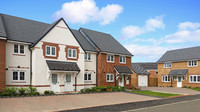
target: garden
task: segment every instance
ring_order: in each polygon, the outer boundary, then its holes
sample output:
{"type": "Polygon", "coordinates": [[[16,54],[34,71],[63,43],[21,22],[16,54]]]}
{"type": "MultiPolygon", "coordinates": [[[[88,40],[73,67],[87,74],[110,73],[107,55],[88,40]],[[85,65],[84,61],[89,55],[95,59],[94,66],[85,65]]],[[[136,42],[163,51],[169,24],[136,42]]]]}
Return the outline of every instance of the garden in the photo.
{"type": "Polygon", "coordinates": [[[91,88],[81,89],[82,94],[83,93],[89,93],[102,92],[109,92],[120,91],[124,91],[127,89],[124,87],[111,86],[103,87],[105,86],[102,86],[98,87],[93,87],[91,88]]]}

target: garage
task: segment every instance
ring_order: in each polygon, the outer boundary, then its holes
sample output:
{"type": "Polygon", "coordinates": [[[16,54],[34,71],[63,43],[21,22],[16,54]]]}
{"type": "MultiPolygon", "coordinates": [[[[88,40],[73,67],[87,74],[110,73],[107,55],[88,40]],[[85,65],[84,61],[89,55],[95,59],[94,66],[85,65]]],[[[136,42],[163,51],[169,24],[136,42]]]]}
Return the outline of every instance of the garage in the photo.
{"type": "Polygon", "coordinates": [[[148,85],[148,75],[138,75],[138,86],[147,87],[148,85]]]}

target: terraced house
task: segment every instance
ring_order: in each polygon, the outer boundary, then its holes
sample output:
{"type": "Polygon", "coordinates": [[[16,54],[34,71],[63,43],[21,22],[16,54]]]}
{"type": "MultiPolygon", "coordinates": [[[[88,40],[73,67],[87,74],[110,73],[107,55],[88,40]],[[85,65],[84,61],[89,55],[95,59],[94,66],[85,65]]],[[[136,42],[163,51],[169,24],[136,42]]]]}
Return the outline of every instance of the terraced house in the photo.
{"type": "Polygon", "coordinates": [[[200,87],[200,68],[199,64],[200,60],[200,47],[190,47],[192,48],[187,48],[175,50],[167,51],[158,61],[158,86],[163,86],[184,87],[184,86],[191,87],[200,87]]]}
{"type": "Polygon", "coordinates": [[[132,54],[127,50],[109,34],[99,32],[82,28],[75,30],[71,29],[62,18],[50,24],[3,14],[0,14],[0,87],[1,89],[5,87],[25,87],[32,86],[37,88],[40,93],[46,90],[51,90],[56,92],[73,91],[78,91],[81,89],[96,86],[116,85],[117,86],[130,86],[129,77],[131,73],[131,60],[132,54]]]}

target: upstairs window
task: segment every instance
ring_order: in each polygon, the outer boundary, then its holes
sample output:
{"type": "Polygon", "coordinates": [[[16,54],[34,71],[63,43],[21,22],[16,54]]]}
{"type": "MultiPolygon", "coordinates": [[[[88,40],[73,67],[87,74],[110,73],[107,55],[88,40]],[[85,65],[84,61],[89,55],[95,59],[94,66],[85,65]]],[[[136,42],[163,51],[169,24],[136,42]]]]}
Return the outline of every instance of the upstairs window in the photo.
{"type": "Polygon", "coordinates": [[[90,53],[86,53],[85,56],[85,60],[91,60],[91,54],[90,53]]]}
{"type": "Polygon", "coordinates": [[[25,79],[25,72],[23,71],[14,71],[13,74],[13,81],[24,81],[25,79]]]}
{"type": "Polygon", "coordinates": [[[170,82],[170,76],[166,75],[163,75],[162,78],[162,82],[170,82]]]}
{"type": "Polygon", "coordinates": [[[172,63],[170,62],[166,63],[164,63],[164,68],[171,68],[172,67],[172,63]]]}
{"type": "Polygon", "coordinates": [[[68,58],[77,58],[76,54],[77,56],[77,50],[75,49],[68,48],[68,58]]]}
{"type": "Polygon", "coordinates": [[[193,67],[197,66],[198,61],[196,60],[192,60],[194,61],[188,61],[188,65],[189,67],[193,67]]]}
{"type": "Polygon", "coordinates": [[[51,56],[55,57],[56,55],[56,47],[54,46],[46,46],[46,56],[51,56]]]}
{"type": "Polygon", "coordinates": [[[121,64],[122,63],[126,63],[126,57],[124,56],[120,56],[119,60],[121,64]]]}
{"type": "Polygon", "coordinates": [[[107,62],[114,62],[114,55],[112,55],[108,54],[107,57],[107,62]]]}
{"type": "Polygon", "coordinates": [[[14,44],[14,53],[17,54],[24,54],[24,45],[14,44]]]}
{"type": "Polygon", "coordinates": [[[84,80],[87,81],[91,81],[91,73],[85,73],[84,76],[84,80]]]}

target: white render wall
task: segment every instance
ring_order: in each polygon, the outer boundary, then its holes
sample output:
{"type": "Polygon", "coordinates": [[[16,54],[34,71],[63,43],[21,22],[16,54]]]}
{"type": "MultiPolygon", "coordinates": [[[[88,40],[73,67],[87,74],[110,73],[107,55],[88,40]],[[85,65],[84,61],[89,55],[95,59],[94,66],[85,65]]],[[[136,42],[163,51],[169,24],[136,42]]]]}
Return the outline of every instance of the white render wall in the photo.
{"type": "Polygon", "coordinates": [[[30,46],[28,45],[23,43],[11,42],[8,41],[6,44],[6,68],[9,70],[6,70],[6,85],[30,85],[30,51],[28,47],[30,46]],[[12,74],[13,76],[13,71],[25,71],[25,81],[13,81],[12,78],[13,80],[12,74]],[[14,44],[19,44],[24,45],[24,51],[25,51],[24,55],[16,54],[14,54],[14,44]],[[24,68],[18,68],[18,66],[22,67],[24,68]]]}

